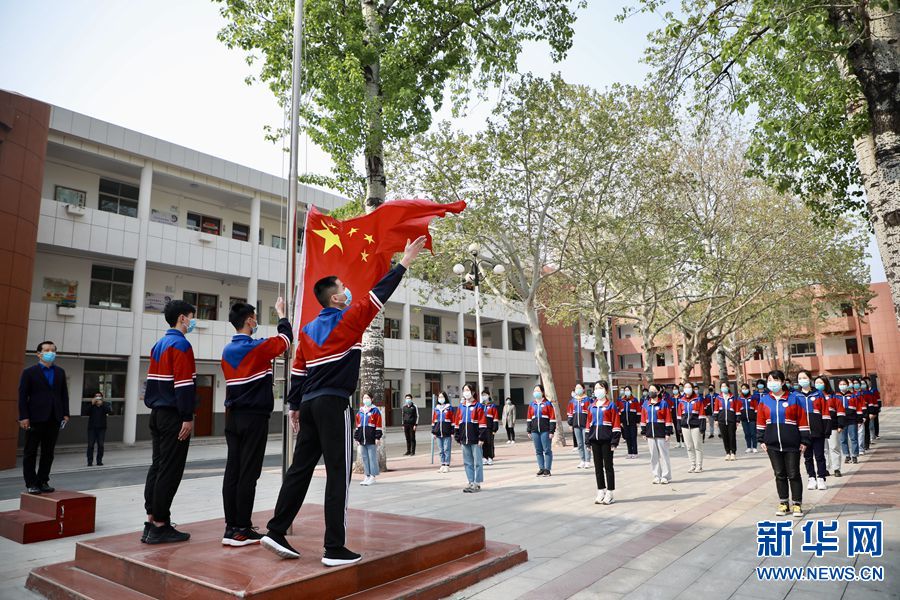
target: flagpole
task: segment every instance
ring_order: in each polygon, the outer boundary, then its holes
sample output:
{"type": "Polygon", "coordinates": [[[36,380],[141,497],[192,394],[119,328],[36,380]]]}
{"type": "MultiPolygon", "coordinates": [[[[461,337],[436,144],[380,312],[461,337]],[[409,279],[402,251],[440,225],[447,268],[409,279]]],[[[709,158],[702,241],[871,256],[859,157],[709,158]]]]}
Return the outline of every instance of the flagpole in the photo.
{"type": "MultiPolygon", "coordinates": [[[[290,138],[289,182],[286,242],[285,312],[289,321],[300,317],[292,312],[294,302],[292,297],[295,291],[297,244],[297,208],[299,197],[298,165],[299,161],[299,110],[302,91],[302,64],[303,0],[294,0],[294,15],[290,138]]],[[[285,355],[284,365],[283,412],[282,461],[282,479],[290,465],[293,452],[294,438],[291,427],[287,403],[290,382],[291,356],[290,347],[285,355]]]]}

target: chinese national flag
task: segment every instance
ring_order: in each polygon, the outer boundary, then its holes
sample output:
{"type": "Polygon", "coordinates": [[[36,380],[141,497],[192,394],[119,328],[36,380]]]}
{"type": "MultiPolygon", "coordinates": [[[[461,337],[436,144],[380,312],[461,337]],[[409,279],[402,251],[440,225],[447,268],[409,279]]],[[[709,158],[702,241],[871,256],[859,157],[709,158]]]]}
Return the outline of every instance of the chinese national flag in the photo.
{"type": "Polygon", "coordinates": [[[407,243],[422,235],[427,236],[426,248],[432,248],[428,225],[433,218],[461,212],[466,206],[464,201],[442,204],[427,200],[397,200],[384,203],[372,213],[344,221],[339,221],[320,212],[313,206],[308,213],[305,230],[303,256],[304,268],[296,300],[300,307],[299,311],[295,310],[295,318],[298,328],[304,326],[315,318],[322,309],[313,292],[315,283],[322,278],[335,274],[354,293],[354,298],[363,299],[389,269],[392,256],[404,250],[407,243]]]}

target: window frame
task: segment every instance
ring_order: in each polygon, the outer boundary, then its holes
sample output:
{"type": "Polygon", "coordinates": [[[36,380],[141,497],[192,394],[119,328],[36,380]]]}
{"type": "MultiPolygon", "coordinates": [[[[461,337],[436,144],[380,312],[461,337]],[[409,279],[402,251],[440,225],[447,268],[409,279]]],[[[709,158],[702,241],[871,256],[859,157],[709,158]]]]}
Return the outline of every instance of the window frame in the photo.
{"type": "Polygon", "coordinates": [[[428,342],[437,343],[441,343],[441,317],[438,315],[431,315],[425,314],[423,317],[423,340],[428,342]],[[429,337],[429,331],[433,333],[435,338],[429,337]],[[437,322],[429,323],[429,319],[436,320],[437,322]]]}
{"type": "Polygon", "coordinates": [[[105,212],[134,218],[138,218],[139,187],[133,184],[101,177],[99,181],[98,190],[98,210],[105,212]],[[109,208],[104,208],[104,202],[111,202],[115,200],[116,210],[109,210],[109,208]],[[104,184],[110,184],[118,187],[115,192],[103,190],[104,184]],[[128,212],[122,212],[123,200],[128,206],[128,212]],[[136,193],[135,197],[131,198],[130,191],[133,189],[136,193]],[[127,187],[129,195],[123,194],[127,187]],[[131,206],[133,202],[133,211],[131,206]]]}
{"type": "Polygon", "coordinates": [[[182,299],[195,307],[196,311],[195,315],[198,320],[204,320],[213,321],[218,320],[219,300],[219,296],[216,294],[212,294],[188,290],[184,290],[182,293],[182,299]],[[201,316],[201,308],[209,308],[209,305],[200,305],[201,297],[210,298],[214,298],[214,302],[213,309],[215,313],[212,317],[206,316],[201,316]],[[190,299],[186,296],[191,293],[195,298],[190,299]]]}
{"type": "Polygon", "coordinates": [[[92,264],[91,269],[90,284],[88,304],[90,308],[96,308],[108,310],[131,311],[131,297],[133,289],[133,270],[121,267],[116,267],[100,264],[92,264]],[[96,285],[109,285],[109,291],[107,295],[106,306],[102,302],[94,303],[96,285]],[[113,306],[113,290],[117,287],[127,287],[128,292],[126,296],[126,300],[118,306],[113,306]],[[95,275],[95,268],[110,269],[110,278],[106,279],[95,275]],[[127,281],[115,278],[118,273],[128,273],[130,276],[127,281]]]}

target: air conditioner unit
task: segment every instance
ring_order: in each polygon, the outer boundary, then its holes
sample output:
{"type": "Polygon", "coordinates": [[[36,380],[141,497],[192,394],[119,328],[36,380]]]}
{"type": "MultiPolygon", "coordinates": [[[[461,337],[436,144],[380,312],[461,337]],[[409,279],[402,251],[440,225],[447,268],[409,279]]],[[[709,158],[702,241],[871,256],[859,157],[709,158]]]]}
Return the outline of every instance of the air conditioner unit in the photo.
{"type": "Polygon", "coordinates": [[[203,232],[198,232],[197,240],[201,243],[206,244],[212,244],[215,240],[215,235],[203,232]]]}
{"type": "Polygon", "coordinates": [[[77,311],[76,307],[72,306],[68,306],[58,305],[57,308],[57,315],[60,316],[70,317],[76,315],[77,311]]]}
{"type": "Polygon", "coordinates": [[[66,204],[66,210],[67,214],[80,217],[86,215],[87,211],[85,207],[73,205],[74,204],[66,204]]]}

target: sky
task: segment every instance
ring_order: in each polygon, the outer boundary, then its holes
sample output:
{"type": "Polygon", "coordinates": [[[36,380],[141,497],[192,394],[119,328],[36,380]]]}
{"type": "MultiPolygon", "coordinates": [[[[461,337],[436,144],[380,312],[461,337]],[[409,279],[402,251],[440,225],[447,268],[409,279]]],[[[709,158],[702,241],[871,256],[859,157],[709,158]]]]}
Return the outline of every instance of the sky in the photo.
{"type": "MultiPolygon", "coordinates": [[[[253,73],[240,50],[230,50],[215,38],[224,21],[218,11],[219,5],[209,0],[46,0],[39,2],[0,0],[0,87],[279,176],[287,175],[287,159],[280,147],[264,140],[264,126],[283,126],[285,117],[265,85],[246,86],[244,78],[253,73]]],[[[579,13],[573,47],[564,61],[554,64],[545,45],[527,45],[520,58],[519,70],[545,76],[558,71],[567,81],[602,89],[614,83],[640,84],[649,70],[641,61],[648,33],[661,23],[655,15],[640,15],[619,23],[613,18],[629,0],[595,0],[579,13]]],[[[304,139],[301,143],[300,171],[327,174],[330,167],[329,156],[304,139]]],[[[885,281],[884,270],[873,239],[869,247],[872,281],[885,281]]],[[[473,107],[465,123],[469,128],[480,123],[489,112],[493,98],[473,107]]],[[[446,111],[435,118],[450,118],[446,111]]]]}

